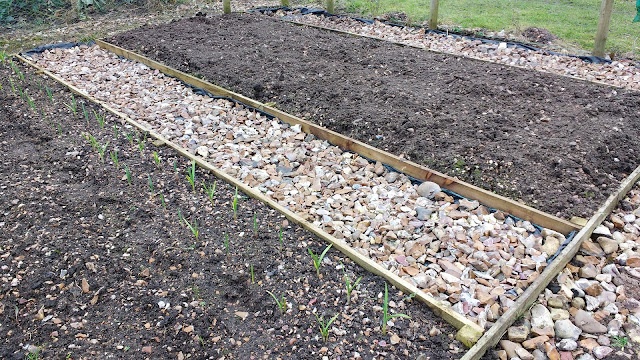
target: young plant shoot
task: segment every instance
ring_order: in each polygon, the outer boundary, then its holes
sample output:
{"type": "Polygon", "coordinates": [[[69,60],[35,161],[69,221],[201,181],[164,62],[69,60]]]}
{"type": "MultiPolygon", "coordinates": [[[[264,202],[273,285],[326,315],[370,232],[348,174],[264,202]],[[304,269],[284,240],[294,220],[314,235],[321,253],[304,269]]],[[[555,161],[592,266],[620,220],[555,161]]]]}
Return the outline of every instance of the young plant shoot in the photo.
{"type": "Polygon", "coordinates": [[[195,181],[196,171],[195,160],[192,160],[192,163],[190,168],[188,168],[186,177],[189,183],[191,184],[193,192],[195,193],[195,181]]]}
{"type": "Polygon", "coordinates": [[[282,297],[280,301],[272,292],[271,292],[267,290],[266,292],[275,300],[276,304],[282,313],[285,313],[287,309],[287,303],[284,294],[282,294],[282,297]]]}
{"type": "Polygon", "coordinates": [[[202,184],[204,190],[212,205],[214,205],[214,197],[217,181],[214,181],[214,183],[207,186],[204,180],[203,179],[202,184]]]}
{"type": "Polygon", "coordinates": [[[110,154],[112,160],[117,169],[119,169],[119,165],[117,149],[115,149],[111,151],[110,154]]]}
{"type": "Polygon", "coordinates": [[[197,242],[199,235],[199,233],[197,221],[196,219],[193,220],[193,224],[189,223],[184,217],[183,220],[194,236],[197,242]]]}
{"type": "Polygon", "coordinates": [[[316,317],[320,331],[322,337],[325,342],[328,341],[329,328],[332,323],[336,320],[339,315],[339,314],[334,315],[329,321],[325,322],[324,318],[321,315],[320,317],[316,314],[314,312],[314,316],[316,317]]]}
{"type": "Polygon", "coordinates": [[[388,289],[386,281],[385,284],[385,289],[383,307],[382,331],[383,335],[386,335],[387,327],[387,322],[392,319],[398,317],[400,317],[410,319],[408,315],[400,313],[392,314],[389,313],[388,308],[388,289]]]}
{"type": "Polygon", "coordinates": [[[132,185],[131,178],[130,170],[126,164],[123,164],[123,165],[125,169],[126,178],[129,185],[132,185]]]}
{"type": "Polygon", "coordinates": [[[235,190],[235,194],[233,199],[232,206],[234,216],[234,220],[238,221],[237,220],[237,214],[238,196],[238,190],[236,186],[235,190]]]}
{"type": "Polygon", "coordinates": [[[326,254],[332,246],[332,244],[328,245],[319,256],[314,253],[311,249],[308,249],[308,252],[311,256],[313,260],[313,263],[317,273],[317,276],[320,277],[320,269],[322,261],[326,254]]]}
{"type": "Polygon", "coordinates": [[[362,275],[354,281],[356,282],[350,282],[352,281],[347,275],[343,264],[343,272],[347,294],[347,303],[350,303],[351,295],[352,292],[357,286],[362,279],[362,275]]]}

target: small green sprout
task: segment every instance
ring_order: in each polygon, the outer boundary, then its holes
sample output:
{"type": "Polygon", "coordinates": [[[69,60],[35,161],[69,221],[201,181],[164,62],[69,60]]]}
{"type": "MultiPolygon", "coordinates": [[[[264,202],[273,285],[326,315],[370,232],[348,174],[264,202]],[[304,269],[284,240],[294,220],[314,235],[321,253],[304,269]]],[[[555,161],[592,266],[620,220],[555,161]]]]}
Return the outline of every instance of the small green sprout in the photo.
{"type": "Polygon", "coordinates": [[[145,142],[144,138],[142,141],[139,137],[137,140],[138,142],[138,147],[141,153],[141,155],[144,155],[144,140],[145,142]]]}
{"type": "Polygon", "coordinates": [[[613,336],[612,339],[611,346],[621,348],[621,350],[625,350],[623,349],[628,345],[629,339],[628,337],[624,336],[616,335],[618,336],[613,336]]]}
{"type": "Polygon", "coordinates": [[[103,145],[98,146],[98,150],[99,156],[102,162],[104,163],[104,155],[106,151],[106,149],[109,143],[109,141],[107,141],[107,143],[103,145]]]}
{"type": "Polygon", "coordinates": [[[10,76],[9,79],[10,85],[14,94],[16,93],[16,89],[12,79],[10,76]]]}
{"type": "Polygon", "coordinates": [[[130,185],[132,184],[131,180],[131,176],[130,171],[127,165],[125,164],[123,164],[124,168],[125,168],[125,172],[127,181],[129,184],[130,185]]]}
{"type": "Polygon", "coordinates": [[[347,294],[347,303],[350,303],[351,294],[352,292],[357,286],[362,279],[362,275],[354,281],[356,282],[351,283],[352,280],[348,277],[345,270],[343,265],[343,272],[347,294]]]}
{"type": "Polygon", "coordinates": [[[117,149],[114,149],[114,150],[110,152],[110,156],[113,162],[117,169],[119,169],[119,165],[117,149]]]}
{"type": "Polygon", "coordinates": [[[287,303],[283,292],[281,301],[271,292],[267,290],[266,292],[274,299],[278,307],[281,311],[283,313],[285,313],[287,309],[287,303]]]}
{"type": "Polygon", "coordinates": [[[177,176],[178,173],[176,160],[174,158],[173,163],[174,172],[177,176]]]}
{"type": "Polygon", "coordinates": [[[238,192],[237,185],[235,189],[235,194],[233,199],[232,206],[233,211],[234,215],[234,220],[237,220],[237,214],[238,196],[238,192]]]}
{"type": "Polygon", "coordinates": [[[131,132],[126,135],[126,136],[131,145],[133,145],[133,132],[132,134],[131,132]]]}
{"type": "Polygon", "coordinates": [[[385,284],[385,290],[383,306],[383,316],[382,331],[383,335],[386,335],[387,328],[387,322],[392,319],[398,317],[406,318],[408,319],[412,319],[408,315],[400,313],[393,314],[389,314],[388,307],[388,289],[386,281],[385,284]]]}
{"type": "Polygon", "coordinates": [[[62,136],[62,131],[61,122],[59,119],[57,126],[59,135],[62,136]]]}
{"type": "Polygon", "coordinates": [[[71,94],[71,98],[72,100],[70,104],[64,103],[64,105],[75,115],[73,116],[77,115],[77,108],[75,98],[73,94],[71,94]]]}
{"type": "Polygon", "coordinates": [[[257,237],[258,235],[258,229],[257,216],[258,215],[254,214],[253,219],[253,223],[254,237],[257,237]]]}
{"type": "Polygon", "coordinates": [[[114,130],[115,136],[117,139],[118,135],[119,129],[118,130],[117,124],[114,124],[114,130]]]}
{"type": "Polygon", "coordinates": [[[204,190],[212,205],[214,205],[214,196],[216,188],[217,181],[214,181],[214,183],[207,186],[204,180],[203,179],[202,184],[204,190]]]}
{"type": "Polygon", "coordinates": [[[47,87],[45,87],[46,92],[49,99],[52,103],[54,102],[51,90],[47,87]]]}
{"type": "Polygon", "coordinates": [[[199,234],[197,220],[193,219],[193,224],[189,223],[184,217],[183,220],[194,236],[196,240],[198,240],[199,234]]]}
{"type": "MultiPolygon", "coordinates": [[[[98,113],[94,110],[93,109],[94,116],[98,123],[101,128],[104,129],[106,114],[98,115],[98,113]]],[[[117,129],[116,131],[116,138],[117,136],[117,129]]],[[[87,120],[88,122],[88,119],[87,120]]]]}
{"type": "MultiPolygon", "coordinates": [[[[89,114],[85,107],[84,101],[83,103],[82,101],[81,105],[83,113],[84,116],[86,121],[87,125],[89,125],[89,114]]],[[[95,114],[95,109],[94,112],[95,114]]]]}
{"type": "Polygon", "coordinates": [[[149,186],[152,196],[154,196],[154,189],[152,179],[150,175],[148,175],[148,182],[149,186]]]}
{"type": "Polygon", "coordinates": [[[283,230],[282,225],[280,225],[279,229],[278,238],[279,236],[279,241],[281,249],[282,250],[284,246],[283,241],[283,230]]]}
{"type": "Polygon", "coordinates": [[[182,210],[178,209],[178,216],[180,224],[183,224],[184,220],[184,218],[181,213],[181,211],[182,210]]]}
{"type": "Polygon", "coordinates": [[[158,151],[153,151],[153,155],[154,161],[157,166],[161,166],[160,165],[162,161],[157,152],[158,151]]]}
{"type": "Polygon", "coordinates": [[[7,58],[8,55],[7,54],[5,50],[0,50],[0,63],[4,63],[6,58],[7,58]]]}
{"type": "Polygon", "coordinates": [[[195,160],[192,160],[192,163],[190,168],[188,168],[186,177],[187,177],[188,182],[191,184],[193,192],[195,192],[195,175],[196,177],[195,169],[196,171],[195,164],[195,160]]]}
{"type": "Polygon", "coordinates": [[[227,233],[225,231],[225,236],[224,243],[225,251],[228,257],[229,255],[229,238],[227,233]]]}
{"type": "Polygon", "coordinates": [[[166,206],[164,196],[163,194],[160,194],[161,202],[164,209],[166,210],[166,206]]]}
{"type": "Polygon", "coordinates": [[[335,321],[339,315],[339,314],[334,315],[328,322],[325,322],[325,321],[322,316],[318,317],[318,315],[314,313],[315,318],[316,317],[320,331],[322,337],[325,342],[328,340],[329,326],[335,321]]]}
{"type": "Polygon", "coordinates": [[[253,265],[250,265],[251,282],[253,284],[255,283],[254,272],[254,270],[253,265]]]}
{"type": "Polygon", "coordinates": [[[323,258],[332,246],[332,244],[328,245],[319,256],[314,253],[311,249],[307,249],[313,260],[313,263],[317,273],[318,277],[320,277],[320,269],[323,258]]]}
{"type": "Polygon", "coordinates": [[[26,356],[26,360],[36,360],[40,359],[40,357],[42,349],[41,347],[36,347],[38,348],[34,351],[30,351],[26,356]]]}

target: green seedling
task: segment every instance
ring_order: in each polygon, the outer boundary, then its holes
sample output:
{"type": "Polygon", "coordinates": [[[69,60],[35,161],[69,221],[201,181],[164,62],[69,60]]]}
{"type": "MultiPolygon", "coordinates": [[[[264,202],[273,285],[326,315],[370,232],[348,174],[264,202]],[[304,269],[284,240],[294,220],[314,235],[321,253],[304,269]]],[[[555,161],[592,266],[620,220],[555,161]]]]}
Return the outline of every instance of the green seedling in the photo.
{"type": "MultiPolygon", "coordinates": [[[[85,107],[84,101],[81,105],[84,117],[86,122],[88,126],[89,124],[89,114],[85,107]]],[[[94,111],[95,113],[95,110],[94,111]]]]}
{"type": "Polygon", "coordinates": [[[89,134],[83,134],[83,135],[85,138],[90,144],[92,148],[92,149],[96,150],[98,149],[98,145],[97,141],[93,135],[89,134]]]}
{"type": "Polygon", "coordinates": [[[12,79],[10,76],[9,79],[10,85],[14,94],[16,93],[16,89],[12,79]]]}
{"type": "Polygon", "coordinates": [[[141,153],[141,155],[144,155],[144,144],[145,140],[144,139],[142,140],[139,138],[137,139],[138,143],[138,147],[141,153]]]}
{"type": "Polygon", "coordinates": [[[47,87],[45,87],[46,92],[49,99],[52,103],[54,102],[51,90],[47,87]]]}
{"type": "Polygon", "coordinates": [[[182,210],[178,209],[178,216],[180,224],[183,224],[184,220],[184,218],[181,213],[181,211],[182,210]]]}
{"type": "Polygon", "coordinates": [[[318,277],[320,277],[320,269],[323,258],[332,246],[332,244],[328,245],[319,256],[314,253],[311,249],[308,249],[308,253],[312,256],[314,266],[316,270],[318,277]]]}
{"type": "Polygon", "coordinates": [[[117,138],[118,136],[119,130],[116,123],[115,125],[114,123],[114,129],[115,137],[117,138]]]}
{"type": "Polygon", "coordinates": [[[283,313],[285,313],[287,309],[287,305],[286,300],[284,294],[282,294],[282,299],[280,300],[271,292],[267,290],[266,292],[274,299],[278,307],[281,311],[283,313]]]}
{"type": "Polygon", "coordinates": [[[155,164],[159,167],[162,161],[157,152],[158,151],[153,151],[153,156],[155,164]]]}
{"type": "Polygon", "coordinates": [[[64,105],[75,115],[73,116],[77,115],[77,107],[74,95],[72,94],[71,93],[71,98],[72,100],[70,104],[64,103],[64,105]]]}
{"type": "Polygon", "coordinates": [[[154,196],[154,189],[152,180],[150,175],[148,175],[148,180],[149,186],[152,196],[154,196]]]}
{"type": "Polygon", "coordinates": [[[176,160],[174,158],[173,163],[174,172],[177,176],[178,173],[176,160]]]}
{"type": "Polygon", "coordinates": [[[107,142],[107,143],[103,145],[99,145],[97,150],[99,154],[99,156],[102,162],[104,163],[104,155],[106,151],[107,145],[108,147],[109,142],[107,142]]]}
{"type": "Polygon", "coordinates": [[[257,237],[258,233],[258,227],[257,218],[256,214],[254,214],[253,219],[253,223],[254,237],[257,237]]]}
{"type": "Polygon", "coordinates": [[[198,240],[199,234],[197,220],[193,219],[193,224],[189,223],[184,217],[183,220],[189,229],[190,229],[196,240],[198,240]]]}
{"type": "Polygon", "coordinates": [[[339,314],[334,315],[329,321],[325,322],[324,318],[322,316],[318,317],[318,315],[314,313],[315,318],[316,317],[320,331],[322,337],[325,342],[328,340],[329,326],[335,321],[339,315],[339,314]]]}
{"type": "Polygon", "coordinates": [[[57,126],[59,135],[62,136],[61,122],[59,119],[57,126]]]}
{"type": "Polygon", "coordinates": [[[282,249],[284,245],[283,244],[283,230],[282,225],[280,225],[279,230],[278,237],[279,235],[279,241],[281,249],[282,249]]]}
{"type": "Polygon", "coordinates": [[[192,160],[192,164],[190,168],[187,169],[187,173],[186,177],[189,183],[191,184],[193,192],[195,193],[195,175],[196,177],[195,168],[195,160],[192,160]]]}
{"type": "Polygon", "coordinates": [[[395,318],[400,317],[404,318],[411,319],[408,315],[400,313],[392,314],[389,313],[388,308],[388,289],[386,281],[385,284],[385,289],[383,307],[383,316],[382,331],[383,335],[386,335],[387,328],[387,322],[392,319],[395,318]]]}
{"type": "Polygon", "coordinates": [[[251,279],[251,283],[254,284],[255,282],[254,274],[254,270],[253,265],[250,265],[250,271],[251,279]]]}
{"type": "Polygon", "coordinates": [[[5,50],[1,50],[0,53],[0,63],[4,63],[6,58],[7,58],[7,54],[5,50]]]}
{"type": "Polygon", "coordinates": [[[130,185],[132,184],[131,180],[131,176],[130,171],[127,165],[125,164],[123,164],[124,168],[125,168],[125,172],[127,181],[129,184],[130,185]]]}
{"type": "Polygon", "coordinates": [[[225,251],[228,257],[229,255],[229,238],[227,233],[225,231],[225,236],[224,243],[225,251]]]}
{"type": "Polygon", "coordinates": [[[350,282],[352,281],[347,275],[343,265],[343,272],[347,294],[347,303],[350,303],[351,294],[352,292],[357,286],[362,279],[362,275],[354,281],[356,282],[350,282]]]}
{"type": "Polygon", "coordinates": [[[113,162],[117,169],[119,169],[119,165],[117,149],[114,149],[114,150],[110,152],[110,156],[113,162]]]}
{"type": "Polygon", "coordinates": [[[128,133],[126,136],[128,140],[130,143],[130,145],[133,145],[133,135],[132,133],[128,133]]]}
{"type": "Polygon", "coordinates": [[[39,346],[35,351],[30,351],[26,356],[26,360],[36,360],[40,359],[41,351],[42,350],[39,346]]]}
{"type": "Polygon", "coordinates": [[[214,205],[214,196],[216,188],[217,181],[214,181],[214,183],[207,186],[204,180],[203,179],[202,184],[204,190],[212,205],[214,205]]]}
{"type": "Polygon", "coordinates": [[[33,100],[25,93],[25,96],[28,106],[34,110],[35,111],[36,111],[35,104],[33,100]]]}
{"type": "Polygon", "coordinates": [[[238,221],[237,220],[237,214],[238,196],[238,190],[236,186],[235,191],[235,193],[232,204],[232,207],[234,215],[234,220],[238,221]]]}
{"type": "Polygon", "coordinates": [[[624,336],[616,335],[618,336],[613,336],[612,339],[611,346],[620,348],[622,351],[628,345],[629,339],[628,337],[624,336]]]}
{"type": "Polygon", "coordinates": [[[166,210],[166,206],[165,201],[163,194],[160,194],[161,202],[164,209],[166,210]]]}
{"type": "MultiPolygon", "coordinates": [[[[102,129],[104,129],[105,121],[106,114],[98,115],[98,113],[94,110],[93,109],[94,116],[96,119],[99,125],[102,129]]],[[[116,131],[116,138],[117,136],[117,129],[116,131]]]]}
{"type": "Polygon", "coordinates": [[[38,79],[38,86],[39,90],[42,90],[42,84],[40,79],[38,79]]]}

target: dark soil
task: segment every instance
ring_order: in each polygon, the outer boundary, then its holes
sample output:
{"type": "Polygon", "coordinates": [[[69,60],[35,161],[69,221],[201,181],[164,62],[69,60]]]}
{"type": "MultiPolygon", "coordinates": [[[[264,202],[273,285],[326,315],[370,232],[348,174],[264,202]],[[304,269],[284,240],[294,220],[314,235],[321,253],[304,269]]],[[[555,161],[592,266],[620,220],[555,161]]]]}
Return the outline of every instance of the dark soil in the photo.
{"type": "Polygon", "coordinates": [[[522,200],[539,209],[568,218],[573,215],[590,216],[623,178],[640,163],[640,94],[542,73],[419,50],[378,41],[293,25],[277,19],[255,14],[235,14],[210,18],[196,17],[154,27],[148,26],[118,35],[110,41],[187,72],[204,77],[215,83],[264,102],[274,102],[277,107],[352,137],[500,194],[522,200]]]}
{"type": "Polygon", "coordinates": [[[102,110],[76,97],[76,116],[63,104],[73,104],[70,93],[52,81],[20,68],[26,76],[23,81],[6,66],[0,66],[0,359],[24,359],[30,350],[32,358],[55,359],[208,359],[286,359],[353,358],[357,351],[362,358],[411,359],[422,353],[433,359],[460,358],[464,346],[452,339],[456,330],[434,315],[427,307],[390,288],[391,311],[409,314],[411,319],[397,319],[385,336],[380,330],[383,279],[368,273],[334,250],[329,251],[321,269],[322,279],[317,276],[306,248],[319,253],[326,245],[260,202],[240,196],[236,221],[232,209],[233,187],[197,169],[195,193],[184,177],[190,164],[169,148],[155,145],[108,114],[105,128],[100,128],[93,113],[102,114],[102,110]],[[326,342],[321,341],[313,312],[328,318],[339,313],[326,342]],[[363,277],[349,304],[345,302],[343,270],[336,267],[342,262],[350,278],[363,277]],[[118,169],[109,155],[102,162],[85,137],[90,133],[100,145],[108,143],[107,152],[117,149],[118,169]],[[267,291],[285,297],[291,308],[282,315],[267,291]],[[200,184],[218,182],[212,203],[205,195],[200,184]],[[181,221],[179,213],[193,225],[197,220],[199,235],[197,239],[181,221]],[[35,111],[17,94],[20,88],[34,102],[35,111]],[[428,336],[433,327],[442,331],[440,335],[428,336]],[[53,91],[52,101],[46,96],[45,86],[53,91]],[[392,344],[392,334],[399,335],[400,343],[392,344]],[[131,184],[127,181],[125,163],[130,172],[131,184]],[[278,238],[282,227],[282,249],[278,238]],[[256,281],[251,282],[251,265],[256,281]],[[15,94],[8,80],[13,79],[15,94]],[[161,301],[170,305],[160,309],[161,301]],[[162,160],[156,164],[154,153],[162,160]]]}
{"type": "Polygon", "coordinates": [[[557,37],[548,30],[544,28],[533,27],[529,27],[522,32],[522,35],[530,41],[543,44],[550,44],[559,37],[557,37]]]}

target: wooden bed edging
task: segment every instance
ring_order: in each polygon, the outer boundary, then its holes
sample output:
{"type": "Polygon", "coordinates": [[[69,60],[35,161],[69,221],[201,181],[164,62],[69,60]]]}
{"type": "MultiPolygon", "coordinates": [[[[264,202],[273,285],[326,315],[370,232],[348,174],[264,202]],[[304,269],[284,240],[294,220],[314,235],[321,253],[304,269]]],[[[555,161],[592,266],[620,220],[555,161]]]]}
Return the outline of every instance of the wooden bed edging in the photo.
{"type": "Polygon", "coordinates": [[[622,86],[610,84],[597,80],[590,80],[570,75],[547,71],[542,69],[525,67],[520,65],[499,63],[485,59],[446,52],[416,45],[402,43],[397,41],[384,39],[369,35],[360,34],[348,31],[329,28],[317,25],[309,24],[292,20],[283,20],[299,26],[305,26],[338,33],[348,35],[366,38],[390,43],[395,45],[416,48],[434,53],[477,61],[504,66],[512,67],[529,71],[536,71],[549,74],[598,85],[627,90],[627,91],[640,92],[640,90],[629,88],[622,86]]]}
{"type": "Polygon", "coordinates": [[[250,98],[244,96],[172,68],[143,56],[101,40],[96,40],[97,44],[104,49],[131,60],[134,60],[183,81],[188,84],[204,89],[215,95],[225,96],[270,114],[291,125],[300,124],[303,132],[312,134],[346,150],[352,151],[369,159],[382,162],[398,171],[422,181],[432,181],[445,188],[468,198],[477,200],[490,207],[501,210],[520,218],[567,235],[572,231],[579,230],[580,226],[533,208],[459,180],[415,163],[402,159],[396,156],[356,140],[294,116],[250,98]]]}
{"type": "Polygon", "coordinates": [[[517,299],[514,305],[498,319],[498,320],[482,337],[460,360],[477,360],[481,358],[488,349],[496,345],[511,324],[529,308],[536,300],[538,296],[547,286],[550,282],[567,264],[575,255],[578,251],[583,241],[591,236],[596,227],[600,225],[613,210],[621,199],[626,195],[640,177],[640,166],[638,166],[621,184],[615,192],[611,194],[605,202],[589,220],[586,225],[582,228],[571,242],[543,272],[517,299]]]}
{"type": "Polygon", "coordinates": [[[224,181],[238,188],[246,194],[266,204],[282,214],[288,219],[333,245],[333,247],[341,252],[367,271],[384,278],[395,287],[407,294],[415,294],[415,297],[425,304],[446,321],[458,329],[456,338],[470,348],[481,336],[484,329],[474,322],[462,315],[456,312],[449,306],[378,264],[374,261],[358,252],[345,242],[337,239],[320,228],[307,221],[297,214],[279,204],[248,185],[222,171],[202,158],[190,153],[180,146],[170,141],[155,131],[147,128],[124,114],[114,109],[107,104],[91,96],[49,71],[21,56],[15,55],[19,60],[45,74],[65,86],[73,92],[102,107],[140,130],[148,132],[151,136],[161,141],[176,151],[182,156],[194,161],[200,167],[209,171],[224,181]]]}

